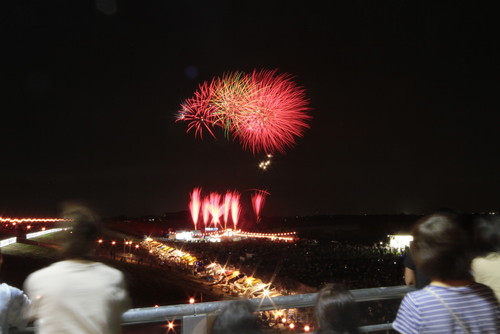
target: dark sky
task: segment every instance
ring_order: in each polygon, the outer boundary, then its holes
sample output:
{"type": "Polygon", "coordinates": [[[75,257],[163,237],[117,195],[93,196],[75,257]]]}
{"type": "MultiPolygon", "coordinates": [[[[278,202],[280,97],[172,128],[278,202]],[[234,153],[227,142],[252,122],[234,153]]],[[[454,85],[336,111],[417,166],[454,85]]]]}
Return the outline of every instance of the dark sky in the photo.
{"type": "Polygon", "coordinates": [[[340,2],[217,1],[117,0],[117,12],[109,16],[96,9],[94,2],[58,0],[34,1],[18,0],[2,5],[3,86],[1,135],[0,216],[55,216],[62,200],[80,199],[96,207],[103,216],[155,214],[186,210],[190,191],[198,185],[206,192],[242,191],[242,204],[249,208],[251,188],[270,191],[262,215],[420,213],[446,206],[467,212],[500,208],[500,155],[498,103],[498,22],[493,5],[454,2],[426,5],[416,1],[348,1],[340,2]],[[307,90],[313,119],[303,138],[284,154],[274,156],[271,169],[264,172],[257,167],[262,157],[243,150],[238,143],[224,138],[199,140],[186,131],[186,124],[173,122],[180,103],[194,93],[200,83],[230,71],[250,71],[254,69],[274,69],[294,75],[296,82],[307,90]],[[197,70],[194,78],[186,74],[189,67],[197,70]]]}

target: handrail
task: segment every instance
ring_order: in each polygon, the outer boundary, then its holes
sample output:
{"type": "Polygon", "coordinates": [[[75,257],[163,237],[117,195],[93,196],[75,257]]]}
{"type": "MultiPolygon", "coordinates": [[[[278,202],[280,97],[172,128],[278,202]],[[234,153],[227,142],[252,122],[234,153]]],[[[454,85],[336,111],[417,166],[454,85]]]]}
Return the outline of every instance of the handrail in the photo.
{"type": "MultiPolygon", "coordinates": [[[[183,304],[144,308],[129,309],[122,317],[124,324],[148,323],[151,322],[164,321],[168,319],[205,314],[205,315],[213,313],[232,301],[225,301],[209,302],[189,304],[183,304]]],[[[310,293],[308,294],[293,295],[272,297],[256,298],[249,300],[257,306],[257,311],[263,311],[276,309],[299,308],[311,307],[314,306],[317,293],[310,293]]],[[[394,299],[401,298],[407,293],[414,290],[414,287],[404,286],[393,286],[391,287],[385,287],[373,288],[350,290],[357,302],[394,299]]]]}

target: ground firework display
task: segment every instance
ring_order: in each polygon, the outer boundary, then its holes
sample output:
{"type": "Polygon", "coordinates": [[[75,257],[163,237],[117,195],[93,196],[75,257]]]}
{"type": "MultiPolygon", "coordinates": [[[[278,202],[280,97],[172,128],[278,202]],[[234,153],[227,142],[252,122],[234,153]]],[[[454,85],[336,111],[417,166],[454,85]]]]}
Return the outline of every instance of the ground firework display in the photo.
{"type": "MultiPolygon", "coordinates": [[[[240,201],[242,195],[237,191],[228,191],[223,195],[216,192],[210,192],[208,195],[202,196],[202,187],[195,187],[191,193],[189,207],[194,227],[197,230],[200,214],[202,214],[203,227],[220,227],[223,229],[230,228],[237,229],[242,209],[240,201]],[[232,227],[230,224],[230,217],[232,221],[232,227]]],[[[264,205],[266,197],[271,194],[264,190],[254,189],[250,189],[252,193],[251,197],[252,207],[258,223],[260,219],[260,213],[264,205]]]]}
{"type": "Polygon", "coordinates": [[[225,136],[238,139],[243,148],[249,150],[255,154],[263,152],[267,153],[284,152],[295,144],[297,137],[302,137],[305,131],[309,126],[308,122],[311,117],[306,111],[310,110],[304,89],[296,84],[291,76],[287,74],[281,74],[274,70],[255,70],[249,74],[241,72],[230,73],[223,76],[214,78],[209,82],[202,83],[194,95],[183,103],[176,121],[186,121],[188,125],[187,131],[194,131],[195,136],[202,138],[204,130],[216,138],[215,127],[223,128],[225,136]]]}

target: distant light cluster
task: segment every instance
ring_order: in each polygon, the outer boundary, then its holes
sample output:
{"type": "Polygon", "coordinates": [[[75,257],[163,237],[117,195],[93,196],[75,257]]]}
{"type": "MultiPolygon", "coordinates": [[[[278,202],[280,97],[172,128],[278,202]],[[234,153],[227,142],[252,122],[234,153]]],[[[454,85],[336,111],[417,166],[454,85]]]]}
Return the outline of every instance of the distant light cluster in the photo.
{"type": "Polygon", "coordinates": [[[0,217],[0,223],[30,223],[59,222],[71,221],[70,219],[56,218],[8,218],[0,217]]]}
{"type": "Polygon", "coordinates": [[[188,132],[193,130],[196,136],[202,138],[204,130],[216,139],[214,127],[223,127],[226,138],[230,135],[238,139],[243,148],[251,151],[255,154],[261,152],[268,154],[277,152],[284,153],[286,149],[294,145],[296,137],[302,137],[305,130],[309,127],[308,122],[312,117],[306,113],[309,109],[305,90],[297,85],[289,74],[280,74],[275,70],[255,70],[249,74],[241,72],[230,73],[220,77],[213,78],[211,82],[202,83],[194,95],[183,103],[177,117],[177,121],[188,121],[188,132]]]}

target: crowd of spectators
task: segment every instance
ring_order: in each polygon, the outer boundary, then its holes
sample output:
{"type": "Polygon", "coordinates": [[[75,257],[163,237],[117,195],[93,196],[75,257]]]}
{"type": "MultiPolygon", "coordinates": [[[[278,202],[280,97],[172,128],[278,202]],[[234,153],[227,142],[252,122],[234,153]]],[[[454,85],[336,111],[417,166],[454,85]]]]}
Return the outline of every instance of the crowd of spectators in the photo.
{"type": "Polygon", "coordinates": [[[403,273],[404,249],[394,249],[378,243],[371,245],[353,244],[336,242],[322,243],[313,243],[299,242],[295,243],[273,242],[258,240],[244,240],[236,242],[208,243],[183,243],[181,247],[206,263],[213,261],[232,264],[246,272],[250,271],[256,276],[266,278],[273,278],[274,283],[284,290],[296,290],[300,285],[306,290],[316,290],[323,285],[334,281],[343,284],[349,289],[353,289],[400,285],[404,284],[403,273]]]}
{"type": "MultiPolygon", "coordinates": [[[[324,243],[307,241],[291,243],[248,239],[239,241],[229,241],[218,243],[192,242],[188,243],[171,243],[177,247],[196,256],[203,263],[216,262],[234,266],[247,274],[251,274],[266,281],[272,281],[277,290],[283,295],[292,294],[317,292],[325,285],[329,283],[340,283],[348,289],[356,289],[403,285],[404,281],[403,276],[404,268],[403,264],[405,249],[395,249],[376,241],[372,245],[342,242],[330,242],[324,243]]],[[[360,303],[361,316],[360,323],[363,325],[392,322],[396,314],[400,300],[382,301],[360,303]]]]}

